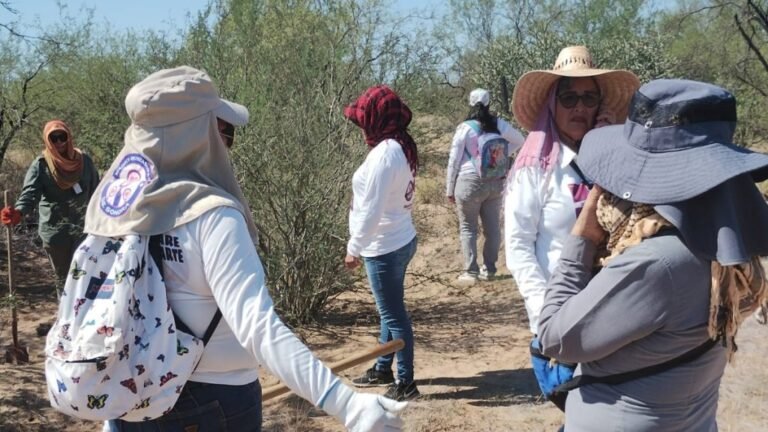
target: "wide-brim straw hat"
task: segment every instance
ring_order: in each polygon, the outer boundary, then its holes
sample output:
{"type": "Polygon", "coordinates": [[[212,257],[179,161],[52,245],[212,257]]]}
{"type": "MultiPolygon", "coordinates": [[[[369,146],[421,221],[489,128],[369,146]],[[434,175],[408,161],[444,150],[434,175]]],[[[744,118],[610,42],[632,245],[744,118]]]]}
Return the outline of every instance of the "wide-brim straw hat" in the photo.
{"type": "Polygon", "coordinates": [[[518,81],[514,89],[512,110],[517,123],[527,130],[532,130],[553,84],[563,77],[579,78],[584,77],[594,77],[600,89],[602,100],[601,107],[615,114],[617,122],[623,122],[627,115],[627,106],[633,94],[640,86],[640,82],[638,78],[633,72],[625,70],[596,69],[590,53],[586,46],[571,46],[563,49],[558,56],[552,70],[536,70],[525,73],[518,81]]]}

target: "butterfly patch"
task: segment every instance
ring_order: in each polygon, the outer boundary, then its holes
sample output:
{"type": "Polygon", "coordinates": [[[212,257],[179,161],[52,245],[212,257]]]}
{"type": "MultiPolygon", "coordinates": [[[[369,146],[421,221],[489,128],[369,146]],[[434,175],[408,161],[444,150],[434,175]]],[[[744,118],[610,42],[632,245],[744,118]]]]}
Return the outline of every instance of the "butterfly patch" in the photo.
{"type": "Polygon", "coordinates": [[[154,384],[154,382],[150,379],[146,379],[144,382],[143,387],[145,388],[150,386],[154,384]]]}
{"type": "Polygon", "coordinates": [[[189,349],[186,347],[182,346],[180,341],[181,340],[177,339],[177,354],[180,356],[189,353],[189,349]]]}
{"type": "Polygon", "coordinates": [[[144,365],[139,364],[134,367],[137,369],[137,375],[141,375],[145,372],[145,368],[144,365]]]}
{"type": "Polygon", "coordinates": [[[141,319],[145,319],[145,316],[141,313],[140,308],[140,300],[136,299],[135,300],[130,308],[130,312],[132,316],[135,320],[141,319]]]}
{"type": "Polygon", "coordinates": [[[73,377],[75,376],[71,377],[71,379],[74,384],[78,384],[80,382],[80,378],[82,377],[73,377]]]}
{"type": "Polygon", "coordinates": [[[172,334],[176,332],[175,331],[173,328],[173,323],[172,323],[170,324],[169,325],[168,330],[168,334],[172,334]]]}
{"type": "Polygon", "coordinates": [[[87,272],[81,268],[78,267],[77,262],[74,262],[74,267],[70,270],[70,274],[74,280],[78,280],[83,276],[87,274],[87,272]]]}
{"type": "Polygon", "coordinates": [[[78,316],[80,309],[85,302],[87,300],[84,298],[80,298],[75,301],[74,309],[75,315],[76,316],[78,316]]]}
{"type": "Polygon", "coordinates": [[[62,343],[58,343],[57,346],[56,350],[54,350],[53,354],[60,357],[66,357],[69,353],[71,351],[66,351],[62,343]]]}
{"type": "Polygon", "coordinates": [[[131,378],[120,382],[120,384],[128,389],[133,393],[136,394],[137,392],[137,387],[135,382],[133,378],[131,378]]]}
{"type": "Polygon", "coordinates": [[[148,408],[150,405],[150,398],[146,398],[148,399],[144,399],[133,408],[136,410],[146,408],[148,408]]]}
{"type": "Polygon", "coordinates": [[[161,327],[162,323],[161,319],[156,317],[155,319],[156,321],[155,328],[161,327]]]}
{"type": "Polygon", "coordinates": [[[164,354],[160,354],[157,358],[157,360],[162,361],[160,362],[164,362],[165,358],[164,354]]]}
{"type": "Polygon", "coordinates": [[[96,256],[94,255],[93,255],[89,257],[89,260],[95,263],[98,263],[98,260],[96,256]]]}
{"type": "Polygon", "coordinates": [[[101,371],[105,369],[106,369],[107,366],[106,361],[97,361],[96,363],[96,367],[97,371],[101,371]]]}
{"type": "Polygon", "coordinates": [[[118,253],[117,252],[119,251],[121,244],[119,241],[113,242],[111,241],[107,241],[102,251],[102,255],[106,255],[112,252],[118,253]]]}
{"type": "Polygon", "coordinates": [[[107,374],[106,373],[104,377],[101,381],[101,383],[103,383],[110,380],[112,378],[107,374]]]}
{"type": "Polygon", "coordinates": [[[160,377],[160,387],[161,387],[166,384],[173,379],[177,377],[177,375],[172,373],[173,372],[169,372],[164,375],[160,377]]]}
{"type": "Polygon", "coordinates": [[[97,334],[102,334],[108,336],[112,336],[114,331],[114,327],[108,326],[105,325],[97,329],[97,334]]]}
{"type": "Polygon", "coordinates": [[[66,392],[67,390],[67,388],[64,382],[60,381],[57,378],[56,383],[57,381],[58,391],[59,393],[66,392]]]}
{"type": "Polygon", "coordinates": [[[70,324],[65,324],[61,326],[60,330],[59,337],[64,340],[71,341],[71,338],[69,334],[70,324]]]}
{"type": "Polygon", "coordinates": [[[92,395],[88,395],[88,400],[87,407],[91,409],[101,409],[105,407],[106,400],[108,399],[109,394],[103,394],[98,396],[92,395]]]}
{"type": "Polygon", "coordinates": [[[118,352],[119,358],[119,360],[128,359],[129,357],[129,345],[127,344],[125,344],[120,352],[118,352]]]}

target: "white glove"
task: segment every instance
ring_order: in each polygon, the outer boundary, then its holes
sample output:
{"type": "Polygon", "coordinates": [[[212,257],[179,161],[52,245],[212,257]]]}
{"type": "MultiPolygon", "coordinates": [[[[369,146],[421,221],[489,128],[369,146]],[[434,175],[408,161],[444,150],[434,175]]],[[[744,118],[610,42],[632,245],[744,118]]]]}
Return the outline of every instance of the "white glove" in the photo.
{"type": "Polygon", "coordinates": [[[326,398],[323,408],[326,412],[340,420],[350,432],[394,432],[402,430],[403,421],[398,414],[407,406],[407,402],[397,402],[380,395],[365,393],[357,393],[342,383],[338,383],[331,391],[326,398]]]}

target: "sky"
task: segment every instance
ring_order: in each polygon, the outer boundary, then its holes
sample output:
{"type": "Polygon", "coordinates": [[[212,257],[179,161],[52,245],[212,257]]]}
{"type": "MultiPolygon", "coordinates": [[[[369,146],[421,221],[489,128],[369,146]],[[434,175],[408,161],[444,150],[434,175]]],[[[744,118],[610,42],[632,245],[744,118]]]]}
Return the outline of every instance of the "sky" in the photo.
{"type": "MultiPolygon", "coordinates": [[[[152,30],[169,32],[184,28],[188,21],[187,15],[195,16],[197,12],[207,5],[208,0],[7,0],[18,13],[15,18],[4,10],[0,10],[0,22],[18,21],[20,25],[26,28],[51,25],[61,20],[58,3],[64,4],[70,16],[78,16],[84,9],[93,9],[95,23],[107,25],[111,28],[117,29],[152,30]]],[[[392,4],[392,11],[398,13],[406,13],[414,9],[434,8],[443,3],[439,0],[390,0],[392,4]]]]}

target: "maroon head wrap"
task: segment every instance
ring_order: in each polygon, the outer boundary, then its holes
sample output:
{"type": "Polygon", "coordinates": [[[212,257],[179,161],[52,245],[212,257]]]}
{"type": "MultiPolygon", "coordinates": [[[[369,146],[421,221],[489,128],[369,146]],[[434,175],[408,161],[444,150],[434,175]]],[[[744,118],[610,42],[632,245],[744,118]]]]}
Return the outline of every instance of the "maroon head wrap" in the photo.
{"type": "Polygon", "coordinates": [[[385,139],[393,139],[400,143],[412,172],[416,175],[419,165],[417,147],[407,130],[412,117],[411,111],[393,90],[385,85],[378,85],[368,89],[354,102],[344,108],[344,116],[362,129],[364,133],[366,142],[372,148],[385,139]]]}

